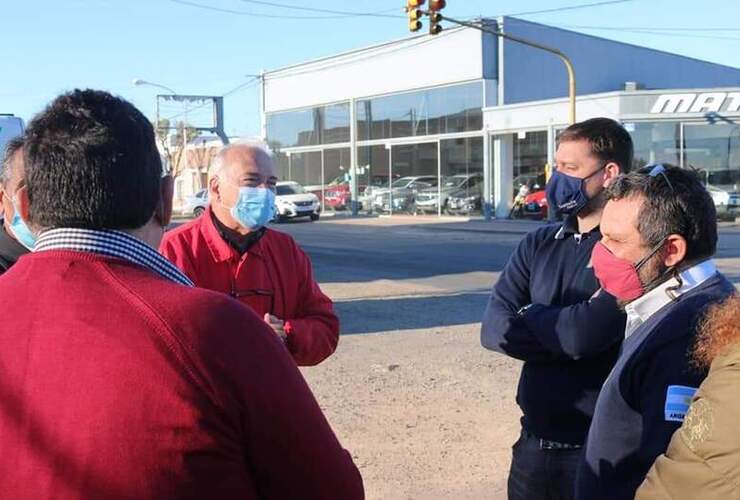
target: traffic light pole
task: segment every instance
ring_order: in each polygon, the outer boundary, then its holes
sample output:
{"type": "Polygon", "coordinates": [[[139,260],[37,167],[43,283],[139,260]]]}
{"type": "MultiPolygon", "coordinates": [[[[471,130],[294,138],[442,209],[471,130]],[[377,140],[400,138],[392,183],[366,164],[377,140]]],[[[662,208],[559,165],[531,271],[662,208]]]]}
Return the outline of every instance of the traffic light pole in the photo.
{"type": "MultiPolygon", "coordinates": [[[[522,44],[527,46],[545,51],[555,55],[565,64],[568,73],[569,85],[569,122],[572,124],[576,122],[576,84],[575,71],[572,62],[564,53],[557,49],[550,47],[513,35],[490,29],[478,24],[454,19],[442,15],[442,20],[455,24],[471,28],[522,44]]],[[[432,12],[424,12],[428,15],[432,12]]]]}

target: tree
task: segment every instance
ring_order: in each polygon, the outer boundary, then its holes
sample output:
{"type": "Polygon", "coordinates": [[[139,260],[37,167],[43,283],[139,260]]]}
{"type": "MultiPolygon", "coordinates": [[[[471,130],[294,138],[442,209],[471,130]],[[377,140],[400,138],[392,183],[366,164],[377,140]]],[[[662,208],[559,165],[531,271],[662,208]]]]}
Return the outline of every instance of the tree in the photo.
{"type": "Polygon", "coordinates": [[[188,166],[187,156],[183,156],[185,152],[183,145],[183,133],[184,133],[188,143],[200,135],[200,132],[192,126],[187,126],[183,121],[177,122],[173,128],[168,119],[160,119],[155,126],[156,135],[162,151],[164,153],[165,169],[171,174],[173,178],[177,178],[188,166]]]}

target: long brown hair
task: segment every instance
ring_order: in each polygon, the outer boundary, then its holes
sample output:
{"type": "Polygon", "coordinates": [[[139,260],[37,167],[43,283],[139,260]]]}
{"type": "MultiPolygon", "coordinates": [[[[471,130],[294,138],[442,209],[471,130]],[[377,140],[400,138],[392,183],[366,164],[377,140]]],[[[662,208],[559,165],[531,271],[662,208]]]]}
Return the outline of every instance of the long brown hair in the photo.
{"type": "Polygon", "coordinates": [[[724,354],[729,347],[734,344],[740,344],[740,295],[735,294],[720,303],[712,306],[708,311],[701,325],[693,354],[695,364],[701,367],[708,367],[717,356],[724,354]]]}

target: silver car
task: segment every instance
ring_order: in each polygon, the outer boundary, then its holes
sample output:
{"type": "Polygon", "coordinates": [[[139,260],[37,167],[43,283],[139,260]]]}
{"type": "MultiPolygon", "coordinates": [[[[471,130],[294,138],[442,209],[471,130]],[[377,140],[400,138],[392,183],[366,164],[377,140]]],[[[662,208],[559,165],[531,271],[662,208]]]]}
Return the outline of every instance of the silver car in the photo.
{"type": "Polygon", "coordinates": [[[394,181],[390,188],[378,189],[373,190],[372,195],[372,205],[375,210],[381,212],[390,212],[391,210],[395,212],[403,211],[414,213],[415,207],[416,195],[419,191],[437,186],[438,180],[437,176],[407,176],[394,181]]]}

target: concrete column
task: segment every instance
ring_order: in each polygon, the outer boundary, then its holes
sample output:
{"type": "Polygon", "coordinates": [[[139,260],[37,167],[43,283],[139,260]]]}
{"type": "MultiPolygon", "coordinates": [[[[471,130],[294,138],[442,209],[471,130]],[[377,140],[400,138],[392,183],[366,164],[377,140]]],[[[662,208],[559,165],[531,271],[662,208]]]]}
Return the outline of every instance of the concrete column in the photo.
{"type": "Polygon", "coordinates": [[[493,176],[493,169],[491,149],[491,136],[486,129],[483,138],[484,189],[483,204],[482,209],[483,215],[486,221],[490,221],[493,216],[493,176]]]}
{"type": "Polygon", "coordinates": [[[507,135],[496,136],[494,140],[494,145],[493,162],[494,168],[493,173],[495,214],[497,218],[507,218],[513,199],[513,134],[505,134],[507,135]]]}
{"type": "Polygon", "coordinates": [[[350,108],[350,179],[351,201],[351,210],[352,216],[357,216],[359,213],[359,202],[358,204],[359,192],[357,178],[357,173],[358,169],[357,162],[358,158],[357,144],[356,101],[353,97],[349,102],[350,108]]]}

